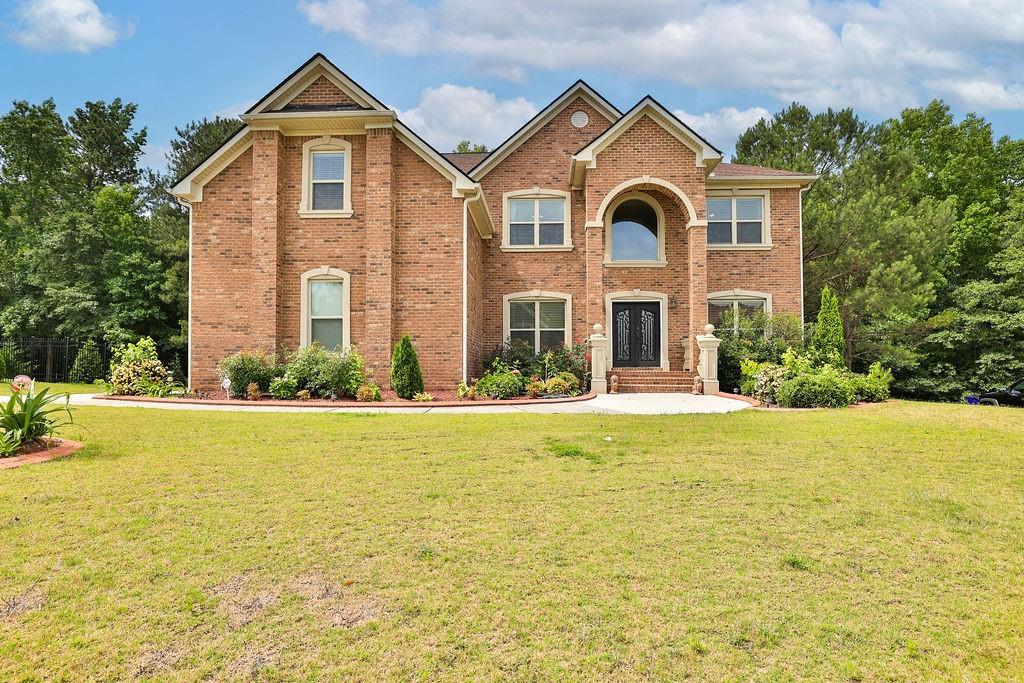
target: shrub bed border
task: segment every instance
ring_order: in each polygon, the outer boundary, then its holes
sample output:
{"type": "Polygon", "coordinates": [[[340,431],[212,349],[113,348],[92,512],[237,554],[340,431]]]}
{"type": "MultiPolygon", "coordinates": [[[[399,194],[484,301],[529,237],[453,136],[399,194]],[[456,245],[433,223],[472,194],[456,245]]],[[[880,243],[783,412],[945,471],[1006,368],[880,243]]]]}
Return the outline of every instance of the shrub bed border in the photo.
{"type": "Polygon", "coordinates": [[[116,401],[182,404],[236,406],[299,407],[335,407],[375,409],[380,408],[412,408],[457,407],[508,405],[529,405],[580,402],[594,399],[597,395],[592,392],[580,396],[530,399],[525,397],[505,400],[484,399],[468,400],[419,402],[411,400],[394,401],[360,402],[350,399],[331,400],[327,399],[291,400],[262,399],[258,401],[252,401],[241,399],[208,399],[114,395],[101,394],[93,397],[97,399],[116,401]]]}
{"type": "Polygon", "coordinates": [[[74,440],[51,437],[44,439],[53,446],[44,450],[7,458],[0,458],[0,469],[10,469],[29,464],[45,462],[72,454],[84,448],[85,444],[74,440]]]}

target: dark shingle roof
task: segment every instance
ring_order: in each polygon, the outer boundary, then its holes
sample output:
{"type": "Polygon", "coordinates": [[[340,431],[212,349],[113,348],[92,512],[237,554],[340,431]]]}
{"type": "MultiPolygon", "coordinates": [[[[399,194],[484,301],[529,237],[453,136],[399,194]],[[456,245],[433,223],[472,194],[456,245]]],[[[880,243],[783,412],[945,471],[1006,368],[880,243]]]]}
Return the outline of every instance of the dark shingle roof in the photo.
{"type": "Polygon", "coordinates": [[[463,172],[467,172],[478,164],[489,155],[489,152],[469,152],[465,153],[451,152],[442,155],[463,172]]]}

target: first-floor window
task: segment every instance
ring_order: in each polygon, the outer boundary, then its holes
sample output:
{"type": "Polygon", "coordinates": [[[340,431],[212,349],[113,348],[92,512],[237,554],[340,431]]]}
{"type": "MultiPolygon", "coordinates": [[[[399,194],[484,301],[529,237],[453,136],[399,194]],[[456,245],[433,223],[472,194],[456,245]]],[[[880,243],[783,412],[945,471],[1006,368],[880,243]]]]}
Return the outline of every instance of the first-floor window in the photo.
{"type": "Polygon", "coordinates": [[[566,302],[561,300],[515,300],[509,302],[509,333],[512,340],[522,340],[528,342],[535,352],[565,343],[566,335],[566,302]]]}
{"type": "Polygon", "coordinates": [[[344,331],[344,281],[336,278],[329,279],[311,279],[308,284],[309,288],[309,338],[311,342],[318,342],[330,350],[345,346],[344,331]]]}
{"type": "Polygon", "coordinates": [[[725,326],[732,330],[733,334],[738,334],[741,320],[754,318],[757,314],[766,312],[766,299],[754,298],[734,298],[730,299],[708,299],[708,321],[720,329],[725,326]]]}

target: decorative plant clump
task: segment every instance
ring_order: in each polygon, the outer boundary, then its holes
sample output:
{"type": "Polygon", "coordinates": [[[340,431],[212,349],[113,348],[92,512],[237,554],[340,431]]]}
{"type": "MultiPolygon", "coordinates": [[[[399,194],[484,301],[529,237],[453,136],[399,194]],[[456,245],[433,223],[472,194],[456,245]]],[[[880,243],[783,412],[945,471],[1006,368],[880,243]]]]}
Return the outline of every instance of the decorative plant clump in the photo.
{"type": "Polygon", "coordinates": [[[854,373],[841,366],[820,363],[821,356],[813,351],[801,354],[791,349],[784,354],[782,365],[743,361],[743,380],[744,392],[768,405],[776,404],[784,407],[797,408],[826,407],[836,408],[847,406],[856,401],[877,402],[888,400],[892,374],[878,363],[873,364],[866,375],[854,373]]]}
{"type": "Polygon", "coordinates": [[[258,401],[262,396],[262,392],[259,385],[255,382],[252,382],[247,385],[245,395],[246,399],[252,401],[258,401]]]}
{"type": "Polygon", "coordinates": [[[365,383],[365,359],[353,349],[329,351],[316,341],[291,355],[284,371],[284,377],[294,380],[299,392],[306,391],[312,397],[335,399],[345,397],[354,397],[360,386],[365,383]]]}
{"type": "Polygon", "coordinates": [[[88,340],[83,345],[76,356],[69,373],[69,380],[74,383],[92,383],[96,380],[104,377],[102,362],[97,344],[94,340],[88,340]]]}
{"type": "Polygon", "coordinates": [[[377,384],[369,382],[360,386],[356,393],[356,400],[359,402],[377,402],[382,401],[382,392],[377,384]]]}
{"type": "Polygon", "coordinates": [[[290,400],[295,399],[298,391],[298,386],[296,380],[291,377],[283,376],[274,378],[269,385],[269,393],[274,399],[281,400],[290,400]]]}
{"type": "Polygon", "coordinates": [[[413,401],[418,402],[430,402],[434,401],[434,397],[431,393],[423,392],[417,392],[412,398],[413,401]]]}
{"type": "Polygon", "coordinates": [[[110,392],[117,395],[167,396],[176,391],[180,391],[181,387],[174,382],[169,371],[163,366],[157,354],[155,342],[150,337],[143,337],[136,343],[119,346],[114,349],[110,370],[110,392]]]}
{"type": "Polygon", "coordinates": [[[26,388],[20,383],[11,383],[12,394],[4,403],[0,404],[0,457],[9,457],[17,454],[18,449],[27,443],[42,442],[44,438],[52,436],[57,430],[73,421],[71,412],[68,406],[69,394],[49,394],[47,388],[35,394],[30,387],[26,388]],[[67,419],[62,418],[61,414],[66,415],[67,419]]]}
{"type": "Polygon", "coordinates": [[[413,346],[410,335],[404,335],[395,346],[391,360],[391,386],[400,398],[407,399],[412,399],[415,395],[424,391],[424,382],[417,354],[413,346]]]}

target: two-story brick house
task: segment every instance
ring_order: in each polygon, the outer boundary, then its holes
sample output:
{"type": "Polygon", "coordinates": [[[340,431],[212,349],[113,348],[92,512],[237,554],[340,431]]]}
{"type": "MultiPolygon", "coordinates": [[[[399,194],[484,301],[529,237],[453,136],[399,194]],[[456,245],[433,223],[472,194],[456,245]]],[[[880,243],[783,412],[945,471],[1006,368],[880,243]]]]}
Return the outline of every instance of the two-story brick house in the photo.
{"type": "Polygon", "coordinates": [[[190,206],[190,377],[192,386],[207,390],[217,385],[216,364],[222,358],[244,348],[295,348],[316,339],[331,347],[355,345],[385,385],[392,345],[403,334],[412,334],[429,388],[452,388],[459,380],[481,375],[484,356],[506,338],[525,339],[536,347],[586,339],[596,322],[605,326],[611,339],[610,365],[627,374],[630,368],[651,368],[676,381],[690,373],[698,335],[726,309],[802,312],[801,196],[815,177],[788,171],[723,163],[720,151],[649,96],[624,113],[579,80],[492,152],[484,154],[439,154],[389,109],[318,53],[243,115],[244,128],[174,186],[172,193],[190,206]]]}

